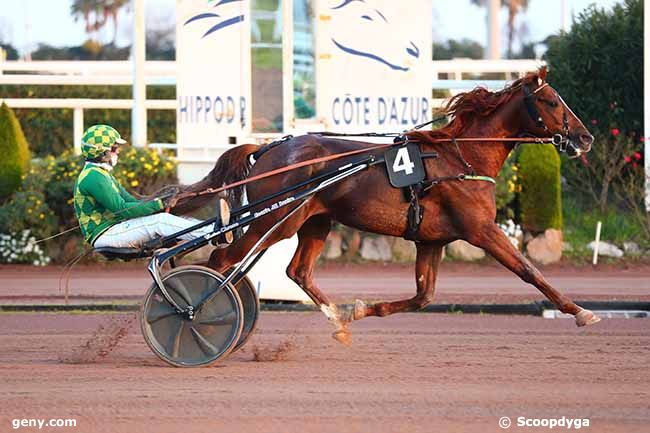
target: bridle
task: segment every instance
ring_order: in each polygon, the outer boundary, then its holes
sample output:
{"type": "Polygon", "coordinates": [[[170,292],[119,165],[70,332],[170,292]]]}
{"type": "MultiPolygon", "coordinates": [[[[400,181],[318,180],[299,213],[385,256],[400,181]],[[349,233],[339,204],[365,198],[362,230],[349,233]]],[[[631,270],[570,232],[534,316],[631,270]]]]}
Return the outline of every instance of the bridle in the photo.
{"type": "MultiPolygon", "coordinates": [[[[573,150],[573,155],[569,154],[569,158],[576,158],[582,153],[582,149],[576,146],[569,136],[569,124],[566,104],[557,92],[554,92],[562,104],[563,110],[562,122],[563,126],[562,133],[553,134],[551,138],[551,143],[557,147],[560,152],[566,152],[569,148],[573,150]]],[[[526,84],[522,85],[522,90],[524,94],[524,104],[529,116],[535,123],[536,127],[542,129],[548,133],[551,132],[540,113],[538,108],[535,102],[540,99],[537,95],[538,92],[550,85],[545,82],[532,92],[526,84]]]]}

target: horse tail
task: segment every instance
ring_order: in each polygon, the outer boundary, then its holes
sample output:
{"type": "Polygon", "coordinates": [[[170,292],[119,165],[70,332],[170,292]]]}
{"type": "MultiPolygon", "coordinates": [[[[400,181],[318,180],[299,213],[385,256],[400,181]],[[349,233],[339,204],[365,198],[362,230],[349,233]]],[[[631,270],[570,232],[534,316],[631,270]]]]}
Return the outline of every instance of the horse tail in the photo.
{"type": "MultiPolygon", "coordinates": [[[[225,152],[217,161],[214,168],[207,176],[210,180],[212,188],[216,188],[246,179],[248,176],[253,163],[250,159],[250,155],[260,150],[261,146],[252,144],[244,144],[231,149],[225,152]]],[[[228,196],[231,202],[241,204],[245,189],[244,185],[228,190],[228,196]]]]}
{"type": "MultiPolygon", "coordinates": [[[[251,144],[244,144],[228,150],[220,156],[212,170],[201,180],[193,184],[182,188],[182,192],[200,192],[211,188],[215,189],[247,178],[253,163],[250,160],[250,155],[258,151],[262,146],[251,144]]],[[[181,203],[174,209],[174,213],[183,214],[190,212],[199,208],[210,202],[214,195],[209,194],[205,195],[200,195],[181,203]]],[[[227,190],[228,200],[231,204],[242,204],[243,195],[245,190],[245,185],[227,190]]]]}

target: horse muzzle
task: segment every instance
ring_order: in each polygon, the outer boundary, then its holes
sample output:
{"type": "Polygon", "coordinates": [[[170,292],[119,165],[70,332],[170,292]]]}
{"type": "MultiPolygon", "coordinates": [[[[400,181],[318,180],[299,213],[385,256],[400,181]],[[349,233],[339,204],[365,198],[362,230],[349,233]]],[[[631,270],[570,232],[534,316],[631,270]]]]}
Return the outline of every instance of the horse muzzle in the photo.
{"type": "Polygon", "coordinates": [[[552,138],[552,143],[557,147],[560,152],[566,152],[568,157],[571,159],[576,158],[590,151],[594,138],[591,134],[586,133],[575,136],[571,135],[555,134],[552,138]]]}

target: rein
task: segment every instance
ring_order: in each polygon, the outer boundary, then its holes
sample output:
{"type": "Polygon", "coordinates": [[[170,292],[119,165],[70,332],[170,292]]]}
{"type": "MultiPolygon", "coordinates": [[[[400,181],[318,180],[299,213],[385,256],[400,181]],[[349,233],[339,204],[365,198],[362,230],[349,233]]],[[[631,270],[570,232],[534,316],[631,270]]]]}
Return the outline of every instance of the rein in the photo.
{"type": "MultiPolygon", "coordinates": [[[[216,188],[208,188],[204,190],[193,192],[187,192],[178,194],[178,200],[200,196],[204,195],[215,194],[256,181],[303,167],[372,151],[406,143],[411,141],[403,135],[390,134],[380,135],[376,133],[361,134],[349,134],[337,133],[319,132],[309,134],[324,136],[343,136],[396,137],[395,142],[326,156],[312,159],[293,164],[270,171],[216,188]],[[397,140],[403,136],[405,140],[397,140]]],[[[431,139],[430,141],[436,143],[481,142],[514,142],[535,143],[539,144],[550,143],[555,144],[555,137],[547,138],[530,137],[510,138],[503,138],[493,137],[477,138],[447,138],[431,139]]],[[[493,181],[493,179],[485,176],[474,176],[473,173],[470,175],[462,175],[462,179],[473,180],[488,180],[493,181]]],[[[453,176],[453,179],[461,179],[459,176],[453,176]]]]}
{"type": "MultiPolygon", "coordinates": [[[[293,164],[273,170],[229,184],[216,188],[208,188],[202,191],[181,193],[178,196],[179,200],[190,197],[194,197],[209,194],[214,194],[259,180],[299,168],[346,157],[371,151],[390,147],[395,145],[395,143],[389,143],[365,148],[312,159],[293,164]]],[[[408,141],[398,142],[402,144],[408,141]]]]}

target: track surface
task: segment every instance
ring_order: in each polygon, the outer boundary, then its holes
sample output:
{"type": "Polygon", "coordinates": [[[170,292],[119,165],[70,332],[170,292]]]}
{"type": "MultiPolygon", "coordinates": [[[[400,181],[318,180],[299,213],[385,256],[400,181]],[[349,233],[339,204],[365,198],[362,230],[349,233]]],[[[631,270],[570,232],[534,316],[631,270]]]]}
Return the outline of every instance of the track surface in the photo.
{"type": "MultiPolygon", "coordinates": [[[[85,362],[77,350],[99,326],[126,320],[127,315],[0,314],[0,431],[11,431],[12,418],[77,418],[78,427],[50,429],[41,431],[115,432],[337,432],[497,432],[499,417],[590,418],[589,432],[650,432],[650,398],[648,368],[650,357],[650,328],[648,319],[607,320],[589,329],[576,329],[571,320],[515,316],[404,314],[382,319],[371,318],[353,324],[354,346],[346,349],[330,338],[331,327],[319,313],[263,313],[258,330],[249,345],[213,368],[181,369],[166,367],[147,349],[135,325],[111,354],[85,362]]],[[[508,431],[550,431],[512,426],[508,431]]]]}
{"type": "MultiPolygon", "coordinates": [[[[545,299],[541,293],[498,264],[470,264],[443,262],[438,279],[434,303],[525,303],[545,299]]],[[[357,298],[368,300],[392,300],[412,297],[415,293],[414,265],[404,264],[348,264],[331,263],[316,267],[316,282],[331,300],[338,303],[350,302],[357,298]]],[[[601,301],[605,300],[650,301],[650,264],[638,264],[628,269],[604,264],[595,269],[590,266],[580,267],[552,266],[542,270],[548,281],[563,293],[577,300],[601,301]]],[[[115,300],[140,301],[152,281],[142,262],[116,266],[76,266],[70,282],[71,303],[103,302],[115,300]]],[[[0,266],[0,303],[51,303],[62,302],[63,295],[58,287],[61,268],[55,267],[13,266],[0,266]]]]}

